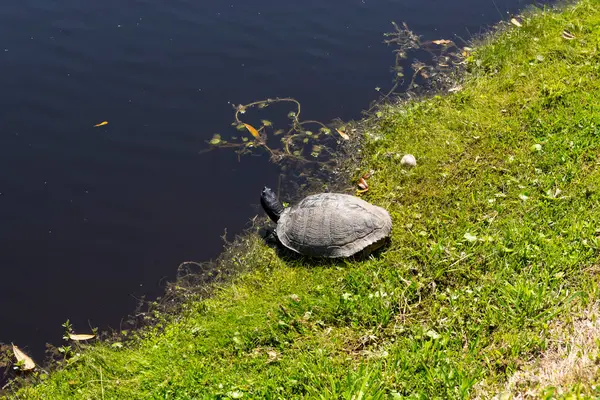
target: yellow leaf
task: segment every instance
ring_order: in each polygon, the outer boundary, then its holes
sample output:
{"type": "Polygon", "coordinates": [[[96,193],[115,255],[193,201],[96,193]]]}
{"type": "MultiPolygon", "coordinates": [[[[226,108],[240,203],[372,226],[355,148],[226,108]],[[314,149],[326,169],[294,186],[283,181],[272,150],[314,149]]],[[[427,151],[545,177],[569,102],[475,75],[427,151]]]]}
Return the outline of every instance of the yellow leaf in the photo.
{"type": "Polygon", "coordinates": [[[338,129],[335,129],[338,134],[345,140],[349,140],[349,136],[345,133],[342,131],[338,129]]]}
{"type": "Polygon", "coordinates": [[[73,334],[69,333],[68,335],[71,340],[78,341],[83,341],[92,339],[96,337],[96,335],[94,334],[73,334]]]}
{"type": "Polygon", "coordinates": [[[510,21],[512,24],[518,27],[522,27],[522,25],[516,18],[512,18],[510,21]]]}
{"type": "Polygon", "coordinates": [[[35,362],[27,355],[16,346],[17,345],[12,344],[13,351],[14,355],[18,362],[23,362],[23,370],[26,371],[31,370],[35,368],[35,362]]]}
{"type": "Polygon", "coordinates": [[[260,139],[260,136],[258,131],[252,126],[248,124],[244,123],[243,124],[246,128],[256,139],[260,139]]]}
{"type": "Polygon", "coordinates": [[[95,127],[99,127],[104,126],[108,124],[108,121],[104,121],[100,123],[99,123],[93,126],[95,127]]]}
{"type": "Polygon", "coordinates": [[[432,43],[435,44],[440,45],[444,45],[451,44],[452,42],[451,40],[441,39],[439,40],[433,40],[432,43]]]}

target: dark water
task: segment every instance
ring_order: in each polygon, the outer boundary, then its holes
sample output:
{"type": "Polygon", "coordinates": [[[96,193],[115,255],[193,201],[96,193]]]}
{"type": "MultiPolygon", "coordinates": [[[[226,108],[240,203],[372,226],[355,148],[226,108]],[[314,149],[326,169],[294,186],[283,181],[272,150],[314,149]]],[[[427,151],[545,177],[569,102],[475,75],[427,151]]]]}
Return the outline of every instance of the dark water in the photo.
{"type": "Polygon", "coordinates": [[[257,211],[258,195],[264,184],[276,185],[279,170],[264,157],[245,157],[240,164],[233,153],[225,150],[199,154],[214,133],[231,134],[232,105],[267,97],[290,96],[302,101],[304,117],[313,119],[356,118],[378,94],[374,87],[391,87],[392,49],[382,44],[383,33],[392,30],[390,21],[404,22],[427,39],[468,37],[533,2],[522,0],[343,0],[267,1],[115,0],[93,1],[69,0],[7,0],[0,2],[0,328],[0,342],[15,342],[40,358],[45,341],[61,343],[62,324],[68,317],[80,332],[93,326],[118,328],[122,317],[133,311],[138,295],[159,296],[164,280],[173,278],[177,265],[186,260],[208,260],[220,253],[224,229],[236,234],[257,211]],[[110,125],[94,129],[93,125],[106,119],[110,125]]]}

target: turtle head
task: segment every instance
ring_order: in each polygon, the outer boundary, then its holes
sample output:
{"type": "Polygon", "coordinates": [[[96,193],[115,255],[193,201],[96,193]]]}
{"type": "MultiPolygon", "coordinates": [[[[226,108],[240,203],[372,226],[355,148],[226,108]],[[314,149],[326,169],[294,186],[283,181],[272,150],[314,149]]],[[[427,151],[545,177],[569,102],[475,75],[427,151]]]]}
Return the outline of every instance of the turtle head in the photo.
{"type": "Polygon", "coordinates": [[[269,187],[264,187],[261,194],[261,204],[268,216],[276,223],[277,223],[280,217],[284,210],[283,204],[278,200],[276,195],[269,187]]]}

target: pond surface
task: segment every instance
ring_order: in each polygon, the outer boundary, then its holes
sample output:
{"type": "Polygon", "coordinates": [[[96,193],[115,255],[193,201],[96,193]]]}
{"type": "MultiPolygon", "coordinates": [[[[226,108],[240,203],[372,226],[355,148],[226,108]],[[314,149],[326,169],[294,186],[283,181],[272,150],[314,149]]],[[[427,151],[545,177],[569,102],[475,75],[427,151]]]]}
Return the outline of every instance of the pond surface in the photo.
{"type": "Polygon", "coordinates": [[[0,316],[0,342],[14,342],[40,359],[46,342],[61,343],[63,321],[70,319],[78,331],[89,331],[89,326],[118,329],[122,318],[133,311],[140,296],[157,297],[182,261],[213,259],[222,250],[222,233],[237,234],[258,211],[258,196],[264,184],[276,186],[279,170],[264,157],[244,157],[239,163],[233,151],[223,150],[201,153],[214,133],[234,134],[232,105],[269,97],[294,97],[303,104],[303,117],[325,121],[356,118],[379,95],[374,87],[391,88],[392,49],[383,44],[383,34],[392,30],[391,21],[405,22],[426,40],[468,38],[533,2],[522,0],[339,0],[269,1],[115,0],[93,1],[69,0],[5,0],[0,3],[0,316]],[[108,126],[92,127],[101,121],[109,121],[108,126]]]}

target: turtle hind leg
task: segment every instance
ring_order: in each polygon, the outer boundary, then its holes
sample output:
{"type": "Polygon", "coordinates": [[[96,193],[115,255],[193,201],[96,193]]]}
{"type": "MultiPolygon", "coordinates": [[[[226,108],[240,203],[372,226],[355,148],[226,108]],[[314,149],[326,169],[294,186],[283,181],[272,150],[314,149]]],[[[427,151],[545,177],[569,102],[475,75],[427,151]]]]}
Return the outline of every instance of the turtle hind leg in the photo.
{"type": "Polygon", "coordinates": [[[356,254],[355,256],[357,259],[364,260],[368,259],[370,255],[376,255],[386,248],[391,244],[391,238],[387,237],[368,246],[364,249],[356,254]]]}
{"type": "Polygon", "coordinates": [[[259,233],[261,237],[265,242],[266,243],[270,245],[277,245],[279,242],[277,238],[276,233],[274,229],[265,228],[261,228],[259,233]]]}

